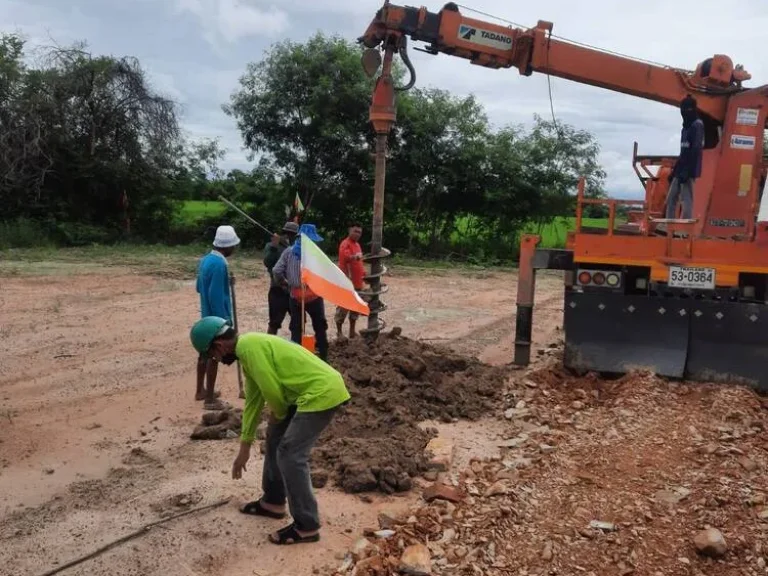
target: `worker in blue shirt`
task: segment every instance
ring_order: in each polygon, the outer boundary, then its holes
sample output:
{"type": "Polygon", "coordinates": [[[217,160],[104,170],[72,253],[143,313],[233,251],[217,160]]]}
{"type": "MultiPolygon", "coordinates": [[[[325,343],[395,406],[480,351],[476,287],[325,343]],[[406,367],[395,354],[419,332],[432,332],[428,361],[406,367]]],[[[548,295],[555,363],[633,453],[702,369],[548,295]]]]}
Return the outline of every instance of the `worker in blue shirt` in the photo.
{"type": "MultiPolygon", "coordinates": [[[[213,316],[224,318],[232,326],[233,318],[230,290],[230,278],[227,260],[234,252],[240,241],[232,226],[223,225],[218,227],[213,244],[213,249],[199,261],[196,289],[200,297],[201,318],[213,316]]],[[[196,400],[205,400],[204,406],[205,410],[220,410],[228,406],[218,398],[220,394],[215,392],[215,386],[218,368],[217,362],[201,354],[198,358],[197,367],[197,377],[196,400]]]]}
{"type": "Polygon", "coordinates": [[[682,102],[680,108],[683,121],[683,126],[681,132],[681,145],[679,157],[670,176],[670,185],[667,198],[666,213],[666,219],[674,219],[679,199],[682,205],[682,219],[692,219],[693,193],[695,180],[700,177],[702,164],[702,153],[704,145],[704,125],[698,114],[696,100],[689,95],[682,102]]]}

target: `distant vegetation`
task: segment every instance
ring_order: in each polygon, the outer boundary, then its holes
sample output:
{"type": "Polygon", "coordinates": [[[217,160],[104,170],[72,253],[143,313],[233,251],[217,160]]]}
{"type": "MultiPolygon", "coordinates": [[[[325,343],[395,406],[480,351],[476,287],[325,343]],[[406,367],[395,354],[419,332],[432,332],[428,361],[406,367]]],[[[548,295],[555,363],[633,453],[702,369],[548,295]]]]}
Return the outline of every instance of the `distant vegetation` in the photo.
{"type": "MultiPolygon", "coordinates": [[[[267,236],[215,199],[221,193],[247,209],[258,221],[277,229],[291,212],[297,191],[308,208],[307,218],[318,225],[331,249],[353,220],[362,222],[367,232],[371,218],[373,180],[372,135],[367,116],[373,82],[362,71],[358,46],[344,40],[317,35],[304,43],[283,42],[272,47],[260,61],[249,64],[225,108],[257,162],[252,170],[224,173],[218,168],[226,153],[215,140],[191,142],[179,127],[177,105],[152,88],[140,63],[134,58],[92,55],[84,46],[41,49],[34,65],[27,64],[24,41],[12,34],[0,37],[0,247],[126,243],[188,244],[209,240],[216,225],[232,221],[247,244],[261,248],[267,236]]],[[[514,126],[493,130],[481,105],[473,97],[458,98],[442,90],[419,88],[398,95],[398,122],[391,136],[385,209],[385,245],[395,252],[420,257],[449,257],[491,263],[514,258],[521,231],[542,230],[547,245],[562,243],[573,208],[577,178],[586,176],[588,196],[602,196],[604,174],[597,161],[599,147],[590,133],[536,117],[532,130],[514,126]]]]}

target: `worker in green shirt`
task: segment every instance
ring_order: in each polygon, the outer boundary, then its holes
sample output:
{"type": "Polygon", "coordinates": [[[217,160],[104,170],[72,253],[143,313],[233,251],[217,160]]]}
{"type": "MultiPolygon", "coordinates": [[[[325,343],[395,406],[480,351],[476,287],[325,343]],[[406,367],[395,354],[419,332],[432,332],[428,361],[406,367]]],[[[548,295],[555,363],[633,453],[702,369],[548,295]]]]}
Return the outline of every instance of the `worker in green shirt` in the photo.
{"type": "Polygon", "coordinates": [[[285,516],[286,496],[293,523],[269,536],[270,541],[276,544],[288,544],[318,541],[320,525],[317,504],[312,489],[309,465],[310,450],[340,406],[351,398],[340,372],[301,346],[273,335],[258,333],[239,334],[221,317],[204,317],[193,325],[190,336],[194,348],[200,353],[226,364],[239,361],[245,375],[245,404],[242,421],[240,450],[232,466],[232,478],[239,479],[246,468],[257,426],[265,404],[269,406],[271,414],[266,434],[266,451],[262,479],[263,496],[240,509],[243,513],[280,519],[285,516]]]}

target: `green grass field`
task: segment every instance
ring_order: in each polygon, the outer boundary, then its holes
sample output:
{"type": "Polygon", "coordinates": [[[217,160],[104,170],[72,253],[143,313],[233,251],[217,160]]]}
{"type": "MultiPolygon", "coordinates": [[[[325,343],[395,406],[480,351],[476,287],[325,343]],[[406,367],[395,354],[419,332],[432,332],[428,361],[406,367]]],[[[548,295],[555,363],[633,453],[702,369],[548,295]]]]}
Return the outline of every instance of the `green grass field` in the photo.
{"type": "MultiPolygon", "coordinates": [[[[534,224],[527,227],[524,232],[542,235],[541,247],[546,248],[562,247],[565,243],[567,232],[575,228],[575,217],[561,217],[552,222],[540,227],[534,224]]],[[[216,200],[207,201],[189,200],[180,203],[177,218],[180,223],[193,225],[203,219],[217,216],[225,212],[226,205],[216,200]]],[[[583,225],[595,227],[607,227],[607,218],[583,218],[583,225]]]]}
{"type": "Polygon", "coordinates": [[[216,216],[224,213],[227,207],[223,202],[216,200],[207,201],[191,200],[179,202],[179,208],[177,214],[178,221],[185,224],[193,224],[203,219],[216,216]]]}

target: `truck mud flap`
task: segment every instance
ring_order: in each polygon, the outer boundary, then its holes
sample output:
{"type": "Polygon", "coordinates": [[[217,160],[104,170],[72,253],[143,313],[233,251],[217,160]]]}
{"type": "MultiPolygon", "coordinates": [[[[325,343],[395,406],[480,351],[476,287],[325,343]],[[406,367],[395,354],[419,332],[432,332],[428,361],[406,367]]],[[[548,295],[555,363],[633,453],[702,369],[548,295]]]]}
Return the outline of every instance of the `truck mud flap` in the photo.
{"type": "Polygon", "coordinates": [[[568,368],[580,371],[593,371],[609,373],[624,373],[635,370],[649,370],[663,376],[680,378],[684,376],[688,349],[690,300],[650,298],[646,296],[631,296],[609,293],[586,293],[568,292],[565,297],[564,318],[565,343],[564,364],[568,368]]]}
{"type": "Polygon", "coordinates": [[[750,386],[762,392],[768,392],[768,306],[760,304],[704,300],[691,302],[691,325],[686,378],[706,382],[739,383],[750,386]]]}

